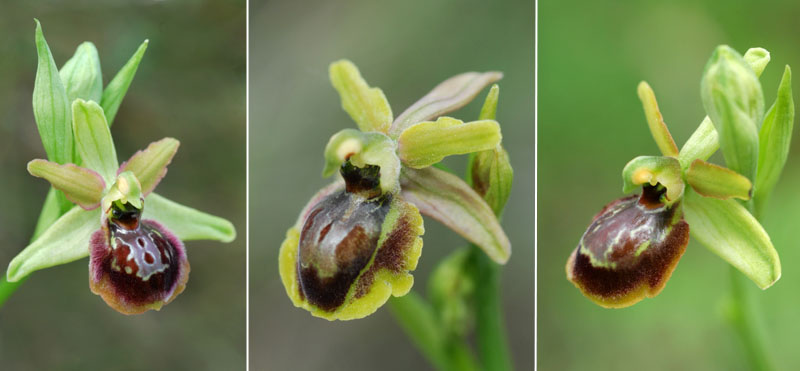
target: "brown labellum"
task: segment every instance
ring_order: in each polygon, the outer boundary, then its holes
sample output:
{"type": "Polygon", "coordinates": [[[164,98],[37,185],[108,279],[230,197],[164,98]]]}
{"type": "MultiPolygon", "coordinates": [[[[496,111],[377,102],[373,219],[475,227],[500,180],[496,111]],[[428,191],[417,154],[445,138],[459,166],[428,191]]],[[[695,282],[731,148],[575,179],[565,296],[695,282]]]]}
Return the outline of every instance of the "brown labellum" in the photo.
{"type": "Polygon", "coordinates": [[[101,230],[95,231],[91,241],[90,286],[93,292],[101,296],[109,306],[125,314],[138,314],[150,309],[158,309],[175,298],[183,290],[188,279],[189,266],[183,245],[173,234],[157,222],[150,220],[140,220],[141,211],[131,207],[124,209],[115,209],[101,230]]]}
{"type": "Polygon", "coordinates": [[[662,290],[684,252],[689,241],[689,225],[684,221],[679,201],[669,206],[661,202],[664,190],[650,185],[643,187],[642,196],[636,195],[619,199],[607,205],[593,220],[568,260],[566,268],[568,279],[589,298],[601,306],[618,308],[632,305],[646,297],[654,297],[662,290]]]}

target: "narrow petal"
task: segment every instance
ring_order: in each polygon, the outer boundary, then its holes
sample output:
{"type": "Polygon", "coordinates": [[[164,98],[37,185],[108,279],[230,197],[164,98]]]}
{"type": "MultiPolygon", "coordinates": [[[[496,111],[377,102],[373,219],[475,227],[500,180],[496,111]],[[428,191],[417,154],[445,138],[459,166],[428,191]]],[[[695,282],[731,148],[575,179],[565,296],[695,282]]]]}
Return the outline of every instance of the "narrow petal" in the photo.
{"type": "Polygon", "coordinates": [[[15,282],[37,270],[71,262],[80,259],[89,255],[89,241],[93,232],[100,227],[101,213],[100,208],[88,211],[75,207],[61,217],[37,239],[29,245],[12,260],[8,267],[7,276],[8,281],[15,282]]]}
{"type": "Polygon", "coordinates": [[[235,228],[228,220],[205,213],[169,200],[155,193],[151,193],[145,200],[143,218],[157,220],[174,233],[182,241],[195,240],[215,240],[227,243],[233,241],[236,236],[235,228]]]}
{"type": "Polygon", "coordinates": [[[484,73],[472,72],[460,74],[450,78],[441,83],[397,117],[392,124],[388,134],[394,138],[411,126],[420,122],[432,120],[462,107],[474,99],[477,94],[487,86],[501,79],[502,73],[493,71],[484,73]]]}
{"type": "Polygon", "coordinates": [[[116,176],[119,165],[112,137],[102,108],[96,102],[77,99],[72,103],[73,127],[77,148],[83,162],[87,167],[100,173],[107,183],[112,183],[116,176]]]}
{"type": "Polygon", "coordinates": [[[637,88],[639,97],[642,102],[649,128],[654,139],[661,152],[665,156],[677,157],[679,153],[678,149],[669,131],[658,106],[653,90],[646,82],[642,81],[637,88]]]}
{"type": "Polygon", "coordinates": [[[745,200],[749,200],[751,196],[752,184],[747,178],[729,169],[697,159],[691,165],[686,173],[686,177],[688,182],[696,192],[706,197],[712,197],[722,199],[727,199],[733,197],[745,200]]]}
{"type": "Polygon", "coordinates": [[[66,91],[61,79],[54,60],[43,34],[42,28],[38,20],[34,20],[36,24],[35,39],[37,49],[38,61],[35,83],[33,91],[33,110],[35,119],[40,136],[49,160],[62,164],[73,162],[73,139],[71,121],[71,110],[66,91]]]}
{"type": "Polygon", "coordinates": [[[691,235],[710,250],[741,271],[762,289],[768,288],[781,277],[781,268],[778,255],[767,233],[756,219],[739,203],[731,199],[725,200],[703,197],[691,190],[687,190],[685,200],[685,216],[691,227],[691,235]]]}
{"type": "Polygon", "coordinates": [[[406,200],[414,204],[424,214],[430,216],[444,224],[484,250],[489,257],[499,264],[505,264],[510,256],[511,252],[511,245],[491,208],[483,198],[479,195],[462,180],[454,175],[435,168],[430,167],[421,170],[404,169],[401,178],[401,192],[406,200]]]}
{"type": "Polygon", "coordinates": [[[567,278],[588,298],[603,307],[618,308],[630,306],[647,297],[654,297],[663,289],[686,249],[689,239],[689,225],[683,219],[679,201],[670,206],[659,201],[664,190],[658,191],[656,187],[644,186],[642,196],[635,195],[617,200],[607,205],[596,215],[568,260],[566,267],[567,278]]]}
{"type": "Polygon", "coordinates": [[[65,195],[69,200],[87,210],[93,209],[99,206],[105,187],[105,183],[100,175],[91,170],[77,166],[73,164],[60,165],[56,163],[38,159],[29,162],[27,167],[30,174],[34,176],[46,179],[57,189],[63,191],[65,195]]]}
{"type": "Polygon", "coordinates": [[[106,115],[109,126],[113,123],[120,105],[134,77],[140,62],[147,48],[149,41],[145,40],[138,48],[134,54],[109,83],[104,90],[102,96],[100,103],[106,115]]]}
{"type": "Polygon", "coordinates": [[[357,124],[360,130],[366,132],[374,131],[386,133],[393,119],[391,109],[388,102],[380,88],[370,87],[362,77],[358,69],[351,61],[341,60],[331,64],[329,71],[331,82],[340,95],[342,107],[357,124]]]}
{"type": "Polygon", "coordinates": [[[412,126],[402,132],[398,139],[398,151],[401,161],[407,166],[414,168],[420,168],[429,166],[439,162],[446,156],[476,152],[495,148],[500,142],[502,138],[499,124],[493,120],[482,120],[465,123],[460,120],[448,117],[440,117],[436,122],[427,121],[419,123],[412,126]]]}
{"type": "Polygon", "coordinates": [[[127,161],[122,164],[118,171],[118,174],[126,171],[132,171],[141,184],[143,193],[146,197],[154,189],[167,172],[167,167],[178,149],[179,145],[179,141],[173,138],[165,138],[150,144],[146,149],[138,151],[127,161]]]}

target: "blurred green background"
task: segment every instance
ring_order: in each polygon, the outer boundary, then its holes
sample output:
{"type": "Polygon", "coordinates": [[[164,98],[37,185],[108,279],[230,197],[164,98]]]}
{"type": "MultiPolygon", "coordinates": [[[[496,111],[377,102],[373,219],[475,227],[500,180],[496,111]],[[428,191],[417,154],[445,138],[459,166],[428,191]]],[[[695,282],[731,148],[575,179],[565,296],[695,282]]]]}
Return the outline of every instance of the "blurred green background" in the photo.
{"type": "Polygon", "coordinates": [[[245,364],[245,234],[246,53],[245,0],[169,1],[3,1],[0,20],[0,130],[0,262],[3,268],[28,242],[49,185],[27,174],[26,162],[45,156],[32,115],[31,98],[36,67],[33,17],[39,18],[59,68],[71,56],[80,41],[94,41],[99,51],[106,84],[146,37],[151,42],[112,128],[119,157],[123,160],[149,143],[168,135],[180,139],[181,146],[157,192],[179,202],[229,219],[237,226],[238,238],[231,244],[195,240],[186,244],[192,271],[186,291],[160,311],[129,317],[115,312],[88,289],[88,259],[34,273],[0,311],[0,370],[243,369],[245,364]]]}
{"type": "MultiPolygon", "coordinates": [[[[515,172],[513,191],[502,222],[512,244],[513,254],[502,275],[505,310],[513,356],[519,369],[533,368],[534,311],[533,184],[534,129],[533,122],[533,35],[533,1],[415,1],[377,2],[368,0],[331,2],[318,0],[301,2],[279,1],[251,1],[251,65],[250,146],[251,176],[250,329],[251,368],[255,370],[395,370],[428,369],[427,364],[394,321],[386,306],[367,318],[346,322],[328,322],[292,305],[278,277],[278,249],[287,231],[312,195],[331,180],[321,178],[324,147],[331,135],[344,128],[356,126],[341,108],[338,96],[328,81],[328,64],[345,56],[355,62],[370,85],[382,87],[396,116],[442,80],[465,71],[503,70],[497,116],[515,172]]],[[[432,219],[426,219],[423,253],[415,274],[415,291],[424,292],[432,268],[453,249],[466,245],[464,240],[432,219]]],[[[452,115],[464,119],[476,118],[488,88],[473,103],[452,115]]],[[[446,164],[462,171],[466,157],[459,156],[446,164]]]]}
{"type": "MultiPolygon", "coordinates": [[[[589,301],[565,278],[565,263],[591,219],[605,204],[622,196],[621,170],[634,156],[658,154],[636,93],[638,81],[647,80],[654,89],[664,118],[680,147],[705,116],[698,89],[702,71],[715,46],[726,43],[743,53],[750,47],[761,46],[771,51],[772,61],[761,77],[767,108],[773,103],[784,64],[800,69],[800,33],[796,32],[800,3],[793,1],[750,2],[744,1],[629,1],[609,3],[568,0],[543,0],[539,2],[538,166],[538,364],[542,370],[732,370],[748,368],[741,343],[724,318],[730,298],[730,268],[724,261],[693,240],[661,295],[621,310],[602,309],[589,301]]],[[[773,287],[763,292],[748,281],[747,290],[759,308],[763,333],[778,369],[800,369],[796,338],[800,325],[797,315],[800,304],[800,250],[796,234],[800,199],[797,185],[800,181],[800,130],[795,130],[794,143],[785,172],[770,202],[763,223],[780,254],[784,275],[773,287]]],[[[723,163],[718,153],[712,160],[723,163]]]]}

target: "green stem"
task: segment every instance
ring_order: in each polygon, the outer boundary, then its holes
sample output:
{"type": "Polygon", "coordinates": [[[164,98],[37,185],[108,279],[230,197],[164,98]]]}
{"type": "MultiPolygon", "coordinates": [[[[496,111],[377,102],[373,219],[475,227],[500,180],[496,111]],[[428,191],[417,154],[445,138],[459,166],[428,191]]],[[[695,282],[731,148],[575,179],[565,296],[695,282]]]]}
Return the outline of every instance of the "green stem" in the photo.
{"type": "Polygon", "coordinates": [[[757,317],[754,308],[750,303],[747,296],[747,291],[743,285],[744,278],[738,270],[731,266],[731,283],[733,312],[732,321],[732,325],[742,341],[745,348],[748,361],[752,370],[770,370],[774,369],[769,359],[763,339],[760,335],[756,321],[757,317]]]}
{"type": "Polygon", "coordinates": [[[475,284],[476,326],[477,346],[483,368],[487,370],[512,370],[513,366],[506,336],[500,289],[500,266],[493,262],[488,257],[480,248],[473,245],[472,249],[474,257],[475,267],[473,271],[475,284]]]}

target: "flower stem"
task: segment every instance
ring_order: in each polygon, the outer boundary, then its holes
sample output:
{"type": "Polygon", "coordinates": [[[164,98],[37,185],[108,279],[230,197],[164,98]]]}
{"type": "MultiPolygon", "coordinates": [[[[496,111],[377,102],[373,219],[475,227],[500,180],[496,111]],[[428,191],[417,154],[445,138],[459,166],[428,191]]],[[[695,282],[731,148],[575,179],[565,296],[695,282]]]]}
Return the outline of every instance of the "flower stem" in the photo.
{"type": "Polygon", "coordinates": [[[731,266],[732,311],[732,325],[742,341],[745,348],[748,361],[752,370],[774,370],[767,353],[763,338],[759,334],[756,320],[757,316],[753,307],[748,299],[746,290],[743,286],[743,278],[740,272],[735,268],[731,266]]]}
{"type": "Polygon", "coordinates": [[[512,370],[513,366],[507,341],[500,291],[500,266],[490,260],[486,254],[477,246],[473,246],[474,263],[475,300],[477,345],[483,368],[487,370],[512,370]]]}

